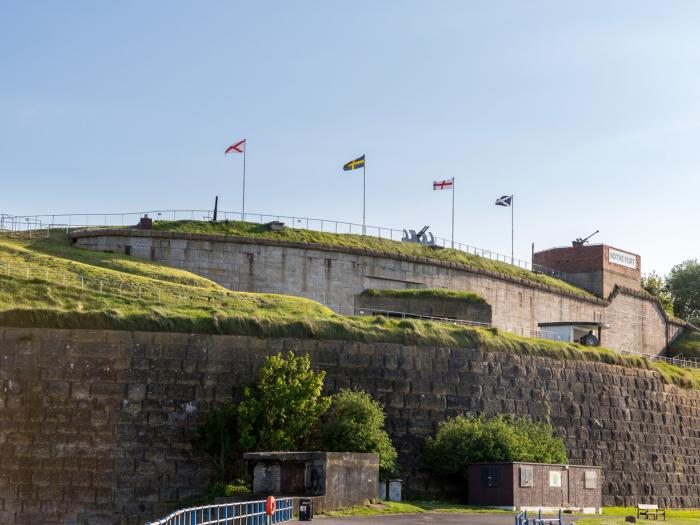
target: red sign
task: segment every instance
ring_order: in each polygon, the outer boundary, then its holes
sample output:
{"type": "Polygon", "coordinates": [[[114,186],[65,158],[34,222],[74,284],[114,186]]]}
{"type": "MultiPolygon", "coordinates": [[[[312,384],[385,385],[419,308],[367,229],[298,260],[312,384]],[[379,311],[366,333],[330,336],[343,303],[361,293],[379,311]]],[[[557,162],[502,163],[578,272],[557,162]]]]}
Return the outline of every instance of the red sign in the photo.
{"type": "Polygon", "coordinates": [[[266,500],[266,515],[271,516],[275,513],[276,509],[276,501],[274,497],[272,496],[268,496],[266,500]]]}

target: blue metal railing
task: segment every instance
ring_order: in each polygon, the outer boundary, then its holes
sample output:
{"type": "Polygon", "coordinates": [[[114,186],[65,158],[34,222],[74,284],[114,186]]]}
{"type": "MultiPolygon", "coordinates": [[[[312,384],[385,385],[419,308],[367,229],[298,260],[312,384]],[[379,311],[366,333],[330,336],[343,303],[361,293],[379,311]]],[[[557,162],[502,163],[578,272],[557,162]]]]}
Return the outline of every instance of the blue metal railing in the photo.
{"type": "Polygon", "coordinates": [[[278,498],[276,502],[276,511],[268,518],[266,511],[266,500],[243,502],[236,502],[187,508],[178,510],[160,519],[149,522],[145,525],[264,525],[282,523],[292,520],[293,516],[293,498],[278,498]]]}
{"type": "Polygon", "coordinates": [[[527,510],[521,511],[515,516],[515,525],[564,525],[562,518],[562,510],[558,509],[558,514],[556,518],[542,518],[542,511],[540,508],[537,517],[528,518],[528,514],[527,510]]]}

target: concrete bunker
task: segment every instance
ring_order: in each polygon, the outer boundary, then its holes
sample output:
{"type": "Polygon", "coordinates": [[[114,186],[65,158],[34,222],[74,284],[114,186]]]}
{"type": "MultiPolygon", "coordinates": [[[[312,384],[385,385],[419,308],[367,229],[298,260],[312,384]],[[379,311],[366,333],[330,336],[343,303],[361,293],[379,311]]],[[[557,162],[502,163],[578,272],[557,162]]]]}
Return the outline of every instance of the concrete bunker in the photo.
{"type": "Polygon", "coordinates": [[[317,512],[364,504],[368,500],[376,498],[379,479],[379,456],[373,453],[313,452],[253,452],[244,454],[243,458],[253,464],[253,492],[260,495],[291,496],[308,497],[314,499],[314,510],[317,512]]]}

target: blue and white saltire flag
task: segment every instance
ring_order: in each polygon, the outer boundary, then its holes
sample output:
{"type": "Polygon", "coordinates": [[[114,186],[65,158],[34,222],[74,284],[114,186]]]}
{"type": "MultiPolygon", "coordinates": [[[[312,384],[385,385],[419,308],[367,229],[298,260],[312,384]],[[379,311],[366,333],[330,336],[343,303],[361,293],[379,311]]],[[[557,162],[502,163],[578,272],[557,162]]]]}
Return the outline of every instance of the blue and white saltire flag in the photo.
{"type": "Polygon", "coordinates": [[[512,204],[513,195],[509,196],[505,195],[507,196],[502,196],[496,200],[495,205],[499,206],[510,207],[512,204]]]}

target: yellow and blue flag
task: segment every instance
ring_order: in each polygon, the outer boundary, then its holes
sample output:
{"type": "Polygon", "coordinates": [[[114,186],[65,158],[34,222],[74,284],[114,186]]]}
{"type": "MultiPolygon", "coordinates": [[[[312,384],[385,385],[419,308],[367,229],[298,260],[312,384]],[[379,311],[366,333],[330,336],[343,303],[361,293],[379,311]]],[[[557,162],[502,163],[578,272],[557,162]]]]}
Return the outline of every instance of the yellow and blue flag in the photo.
{"type": "Polygon", "coordinates": [[[347,163],[343,166],[343,171],[348,171],[357,169],[362,168],[365,166],[365,155],[362,155],[362,156],[347,163]]]}

